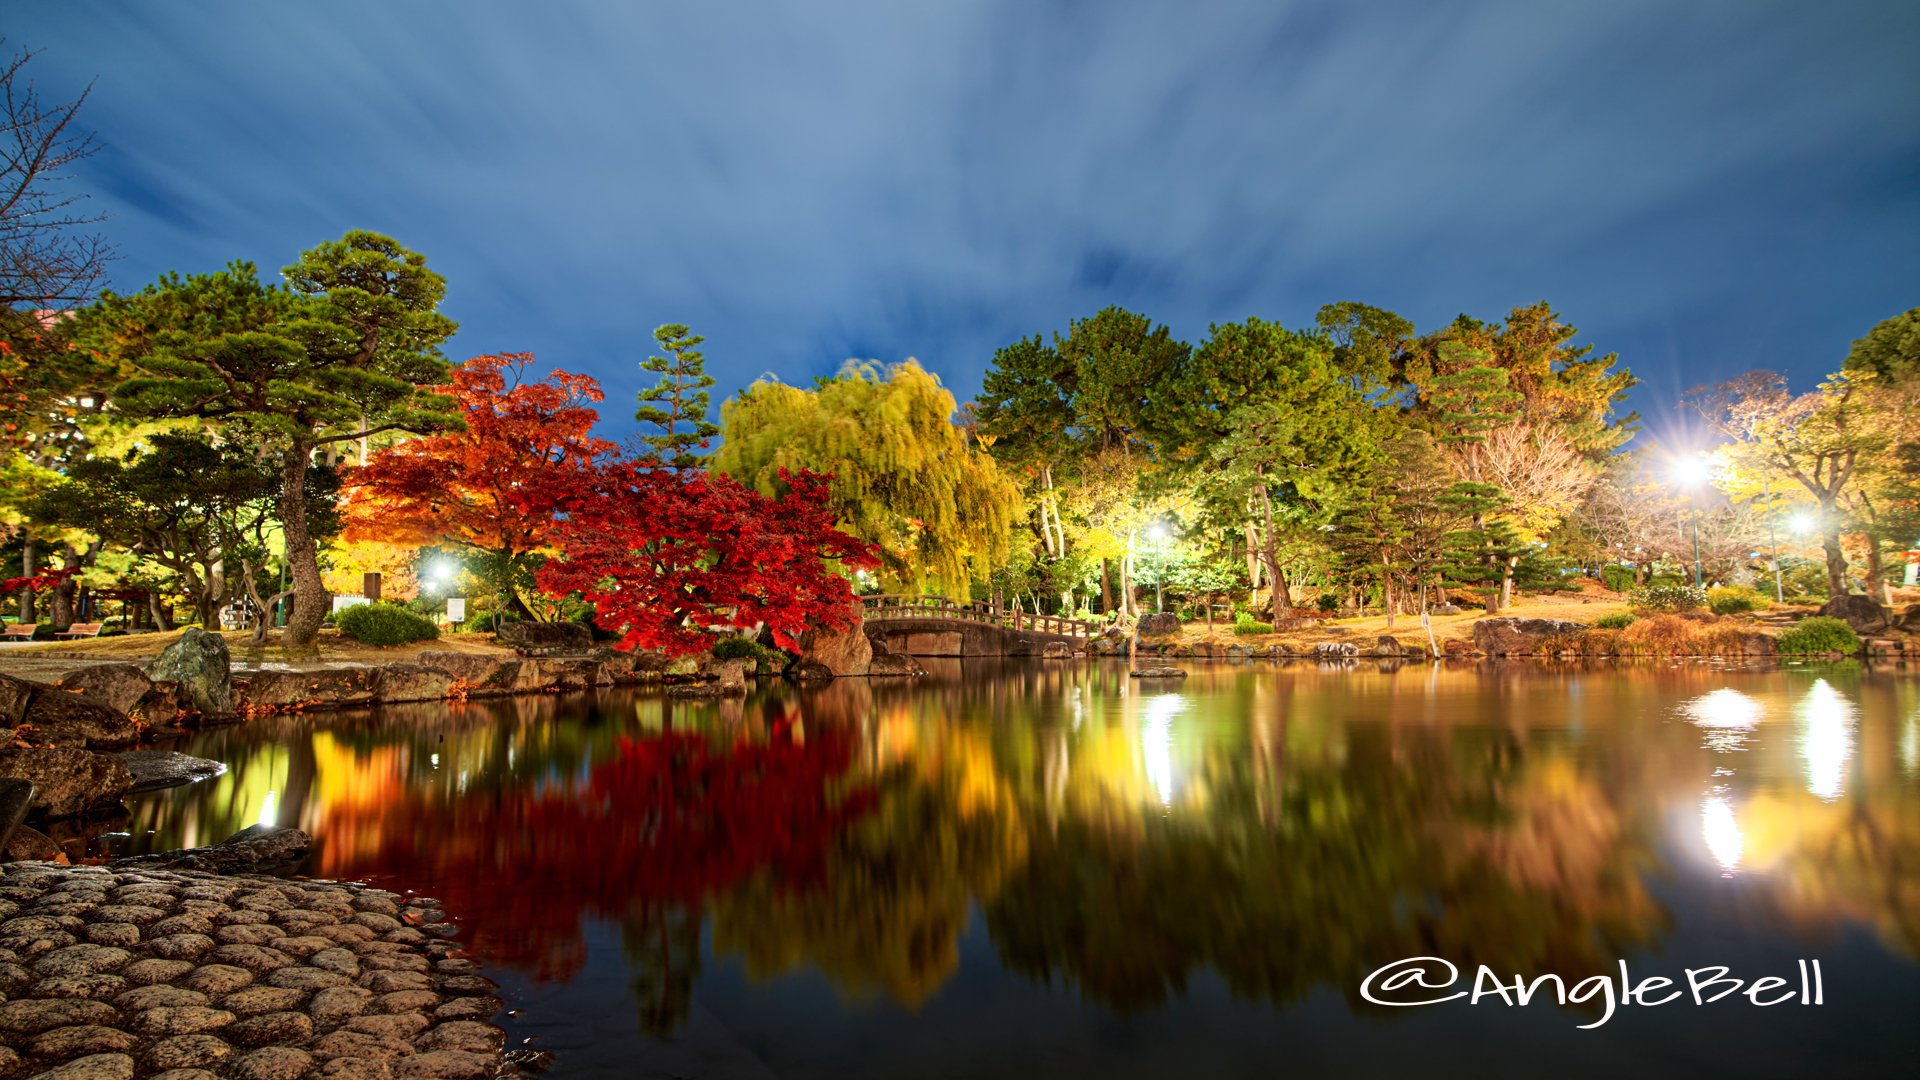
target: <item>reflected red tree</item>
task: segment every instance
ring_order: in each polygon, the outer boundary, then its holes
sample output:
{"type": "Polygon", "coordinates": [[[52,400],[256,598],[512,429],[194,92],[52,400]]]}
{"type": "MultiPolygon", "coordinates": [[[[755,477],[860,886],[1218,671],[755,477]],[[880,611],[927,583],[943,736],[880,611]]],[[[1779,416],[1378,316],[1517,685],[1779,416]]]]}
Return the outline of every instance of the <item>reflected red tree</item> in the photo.
{"type": "Polygon", "coordinates": [[[848,781],[855,743],[840,731],[808,729],[803,739],[790,716],[774,721],[764,741],[725,741],[706,734],[672,730],[618,743],[613,757],[577,779],[555,777],[489,796],[472,792],[452,798],[404,794],[330,815],[325,834],[342,838],[357,826],[354,817],[378,818],[388,840],[375,851],[362,853],[340,843],[338,860],[322,857],[327,875],[378,879],[438,896],[461,921],[463,942],[488,960],[515,967],[542,981],[566,979],[584,964],[583,918],[623,919],[670,904],[697,908],[704,898],[756,874],[766,873],[789,889],[810,887],[820,881],[827,849],[836,831],[868,811],[875,798],[870,784],[848,781]]]}

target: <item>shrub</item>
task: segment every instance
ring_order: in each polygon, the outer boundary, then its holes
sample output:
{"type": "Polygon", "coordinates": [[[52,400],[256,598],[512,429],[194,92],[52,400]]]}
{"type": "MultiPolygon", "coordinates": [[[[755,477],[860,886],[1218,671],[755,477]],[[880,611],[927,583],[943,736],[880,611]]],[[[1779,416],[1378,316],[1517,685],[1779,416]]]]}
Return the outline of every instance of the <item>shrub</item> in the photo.
{"type": "Polygon", "coordinates": [[[1320,611],[1330,613],[1335,611],[1340,607],[1339,598],[1332,593],[1323,591],[1317,596],[1316,605],[1320,611]]]}
{"type": "Polygon", "coordinates": [[[494,631],[497,618],[496,612],[481,612],[469,618],[461,627],[462,632],[475,633],[490,633],[494,631]]]}
{"type": "Polygon", "coordinates": [[[1707,605],[1707,596],[1704,591],[1691,585],[1677,584],[1655,584],[1631,590],[1628,594],[1629,603],[1637,610],[1660,613],[1674,613],[1697,610],[1707,605]]]}
{"type": "Polygon", "coordinates": [[[1729,615],[1767,609],[1768,601],[1754,589],[1743,586],[1716,586],[1706,591],[1708,609],[1717,615],[1729,615]]]}
{"type": "Polygon", "coordinates": [[[737,636],[720,638],[710,650],[715,660],[746,659],[783,666],[790,660],[787,654],[760,644],[752,639],[737,636]]]}
{"type": "Polygon", "coordinates": [[[1850,655],[1861,650],[1861,640],[1842,619],[1814,615],[1801,620],[1795,627],[1778,638],[1776,645],[1778,652],[1793,654],[1813,654],[1836,652],[1850,655]]]}
{"type": "Polygon", "coordinates": [[[1601,617],[1596,621],[1595,626],[1600,629],[1613,630],[1623,630],[1635,622],[1637,617],[1630,612],[1620,612],[1601,617]]]}
{"type": "Polygon", "coordinates": [[[1612,564],[1602,566],[1601,575],[1603,583],[1609,591],[1620,592],[1625,592],[1633,587],[1635,574],[1633,568],[1612,564]]]}
{"type": "Polygon", "coordinates": [[[1236,622],[1234,629],[1235,635],[1250,635],[1269,634],[1273,632],[1273,626],[1269,623],[1259,622],[1248,618],[1236,622]]]}
{"type": "Polygon", "coordinates": [[[334,619],[340,632],[365,644],[377,646],[390,646],[439,638],[439,627],[431,620],[411,610],[402,604],[380,602],[346,608],[336,614],[334,619]]]}

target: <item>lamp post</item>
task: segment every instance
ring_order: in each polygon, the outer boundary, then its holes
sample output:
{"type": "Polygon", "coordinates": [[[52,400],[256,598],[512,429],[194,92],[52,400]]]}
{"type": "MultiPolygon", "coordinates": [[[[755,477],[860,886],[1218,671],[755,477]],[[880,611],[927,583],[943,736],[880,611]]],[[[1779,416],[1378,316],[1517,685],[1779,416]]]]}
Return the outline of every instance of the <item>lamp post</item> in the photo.
{"type": "Polygon", "coordinates": [[[1697,484],[1707,477],[1706,464],[1696,457],[1683,459],[1675,464],[1674,473],[1677,480],[1688,488],[1695,556],[1695,584],[1697,589],[1702,587],[1703,581],[1701,554],[1698,533],[1698,509],[1695,494],[1697,484]]]}
{"type": "Polygon", "coordinates": [[[1164,612],[1163,593],[1163,582],[1165,566],[1160,560],[1158,556],[1164,553],[1160,549],[1160,542],[1164,540],[1166,533],[1165,526],[1156,524],[1149,531],[1149,536],[1155,543],[1156,552],[1155,569],[1156,604],[1156,615],[1164,612]]]}
{"type": "Polygon", "coordinates": [[[1784,595],[1779,558],[1774,516],[1771,502],[1769,482],[1763,478],[1763,496],[1767,502],[1770,546],[1770,560],[1776,579],[1776,593],[1777,601],[1784,604],[1784,595]]]}

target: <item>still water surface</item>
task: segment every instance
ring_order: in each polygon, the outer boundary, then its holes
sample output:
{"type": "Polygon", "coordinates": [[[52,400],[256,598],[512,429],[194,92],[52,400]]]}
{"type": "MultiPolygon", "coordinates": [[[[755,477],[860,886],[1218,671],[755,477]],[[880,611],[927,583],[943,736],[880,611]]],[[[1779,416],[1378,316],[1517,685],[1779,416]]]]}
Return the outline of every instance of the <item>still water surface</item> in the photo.
{"type": "Polygon", "coordinates": [[[582,1077],[1758,1076],[1908,1075],[1920,1043],[1920,679],[1850,666],[1423,666],[1209,665],[1179,683],[1129,681],[1121,663],[966,661],[913,681],[846,680],[808,689],[765,682],[743,702],[671,703],[655,690],[620,690],[264,720],[191,737],[173,748],[230,763],[221,779],[139,798],[125,850],[159,850],[214,841],[259,820],[298,825],[318,838],[309,872],[438,895],[519,1008],[512,1033],[558,1053],[555,1078],[582,1077]],[[1403,1010],[1366,1003],[1358,987],[1371,970],[1418,955],[1457,964],[1465,991],[1482,963],[1502,978],[1615,976],[1623,959],[1636,980],[1725,964],[1735,978],[1784,977],[1793,1000],[1762,1009],[1738,993],[1710,1005],[1622,1006],[1601,1026],[1602,1003],[1506,1005],[1497,995],[1403,1010]],[[1824,1005],[1799,1005],[1799,960],[1820,960],[1824,1005]]]}

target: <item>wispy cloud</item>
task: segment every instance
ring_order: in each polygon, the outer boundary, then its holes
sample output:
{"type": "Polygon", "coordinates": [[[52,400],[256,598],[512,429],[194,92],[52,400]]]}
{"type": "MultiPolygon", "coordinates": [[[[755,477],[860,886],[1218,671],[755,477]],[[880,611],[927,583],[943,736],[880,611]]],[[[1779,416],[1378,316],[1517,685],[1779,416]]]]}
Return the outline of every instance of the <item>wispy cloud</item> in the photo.
{"type": "Polygon", "coordinates": [[[244,256],[275,270],[301,248],[355,226],[382,229],[425,253],[452,281],[449,310],[464,323],[454,354],[530,348],[553,364],[595,372],[628,401],[654,324],[683,320],[709,336],[710,366],[726,386],[775,370],[794,382],[855,357],[921,357],[965,397],[996,345],[1120,302],[1198,338],[1209,323],[1260,315],[1303,325],[1322,302],[1364,298],[1433,326],[1464,310],[1485,318],[1545,297],[1646,380],[1636,404],[1660,412],[1688,385],[1766,365],[1817,378],[1873,320],[1920,303],[1920,176],[1920,9],[1901,3],[1117,3],[867,4],[66,5],[15,14],[12,42],[48,50],[36,65],[48,92],[101,79],[86,117],[110,146],[81,177],[114,214],[122,287],[244,256]]]}

